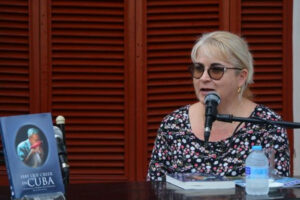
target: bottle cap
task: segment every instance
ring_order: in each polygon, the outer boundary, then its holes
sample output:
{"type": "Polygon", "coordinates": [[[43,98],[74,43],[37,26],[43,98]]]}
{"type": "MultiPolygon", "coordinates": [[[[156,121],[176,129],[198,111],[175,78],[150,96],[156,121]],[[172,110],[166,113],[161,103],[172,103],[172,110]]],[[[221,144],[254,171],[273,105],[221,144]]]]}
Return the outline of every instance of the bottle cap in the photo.
{"type": "Polygon", "coordinates": [[[252,146],[252,150],[262,150],[262,146],[258,145],[254,146],[252,146]]]}

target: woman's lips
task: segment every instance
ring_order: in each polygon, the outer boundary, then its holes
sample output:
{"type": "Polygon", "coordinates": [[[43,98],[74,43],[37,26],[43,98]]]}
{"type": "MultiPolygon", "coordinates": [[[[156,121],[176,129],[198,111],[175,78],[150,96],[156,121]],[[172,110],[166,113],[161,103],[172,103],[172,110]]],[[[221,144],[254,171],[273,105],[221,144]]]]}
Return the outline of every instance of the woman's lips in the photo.
{"type": "Polygon", "coordinates": [[[201,88],[200,91],[203,92],[211,92],[216,91],[214,89],[206,88],[201,88]]]}
{"type": "Polygon", "coordinates": [[[201,88],[200,91],[201,95],[202,95],[206,96],[208,93],[216,91],[214,89],[206,88],[201,88]]]}

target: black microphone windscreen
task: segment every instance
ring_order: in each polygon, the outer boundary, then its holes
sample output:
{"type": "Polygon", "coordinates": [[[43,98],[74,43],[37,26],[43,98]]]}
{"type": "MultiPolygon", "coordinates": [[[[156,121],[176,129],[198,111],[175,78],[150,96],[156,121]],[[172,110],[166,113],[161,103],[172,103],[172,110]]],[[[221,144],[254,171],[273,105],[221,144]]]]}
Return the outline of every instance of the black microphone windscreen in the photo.
{"type": "Polygon", "coordinates": [[[215,92],[211,92],[206,95],[204,100],[205,104],[206,104],[211,101],[215,101],[218,105],[220,102],[220,96],[215,92]]]}

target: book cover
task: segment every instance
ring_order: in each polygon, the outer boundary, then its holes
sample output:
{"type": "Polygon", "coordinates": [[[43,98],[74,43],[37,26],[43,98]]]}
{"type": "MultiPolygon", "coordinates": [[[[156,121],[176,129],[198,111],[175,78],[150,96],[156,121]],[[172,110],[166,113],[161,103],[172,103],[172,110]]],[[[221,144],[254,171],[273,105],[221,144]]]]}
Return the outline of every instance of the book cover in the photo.
{"type": "Polygon", "coordinates": [[[273,180],[276,181],[274,182],[280,183],[284,186],[281,187],[300,187],[300,180],[299,178],[291,177],[282,177],[278,179],[273,180]]]}
{"type": "Polygon", "coordinates": [[[15,116],[3,117],[0,118],[2,144],[8,177],[10,183],[11,197],[14,199],[22,198],[25,196],[34,196],[59,193],[65,194],[58,157],[57,147],[53,129],[52,117],[50,113],[42,113],[38,114],[32,114],[15,116]]]}
{"type": "MultiPolygon", "coordinates": [[[[269,187],[272,188],[276,188],[281,187],[279,188],[294,187],[300,187],[300,180],[299,178],[291,177],[279,177],[279,178],[272,179],[274,178],[269,178],[269,187]]],[[[246,185],[245,179],[241,179],[237,181],[236,180],[236,185],[238,185],[242,187],[245,187],[246,185]]]]}
{"type": "Polygon", "coordinates": [[[184,189],[224,189],[235,188],[235,182],[234,180],[230,180],[223,176],[212,175],[208,174],[198,173],[176,173],[172,174],[167,174],[166,177],[166,181],[184,189]]]}

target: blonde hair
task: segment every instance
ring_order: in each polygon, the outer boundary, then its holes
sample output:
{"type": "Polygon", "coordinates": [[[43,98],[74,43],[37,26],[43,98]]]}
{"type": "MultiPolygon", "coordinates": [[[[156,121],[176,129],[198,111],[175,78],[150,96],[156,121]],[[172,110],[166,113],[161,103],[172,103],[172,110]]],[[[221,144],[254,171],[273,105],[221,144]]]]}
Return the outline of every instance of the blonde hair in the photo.
{"type": "MultiPolygon", "coordinates": [[[[235,67],[243,69],[247,69],[248,75],[245,84],[242,86],[240,94],[248,98],[251,98],[251,93],[248,87],[253,81],[253,75],[254,71],[253,66],[253,59],[248,47],[248,45],[246,41],[240,37],[232,33],[225,31],[216,31],[209,33],[203,34],[197,41],[193,47],[191,54],[191,58],[194,63],[198,62],[196,61],[200,48],[203,48],[201,52],[208,56],[212,57],[216,57],[228,63],[229,63],[235,67]]],[[[236,72],[239,73],[239,71],[236,72]]]]}

